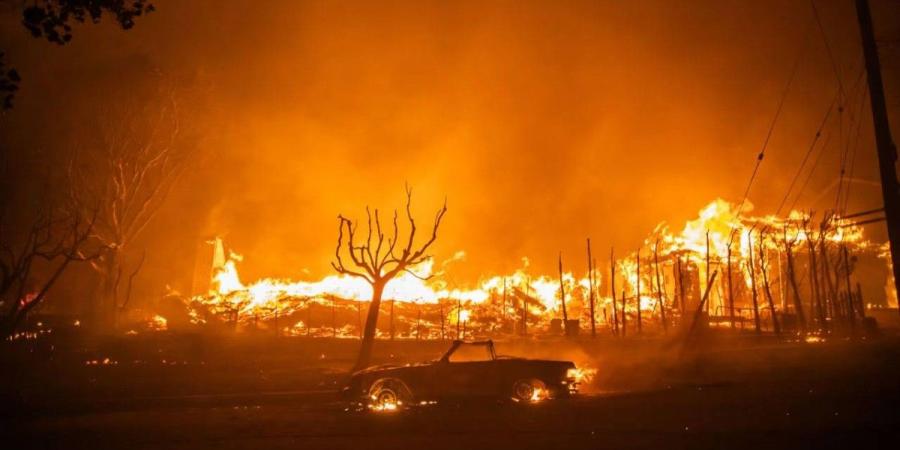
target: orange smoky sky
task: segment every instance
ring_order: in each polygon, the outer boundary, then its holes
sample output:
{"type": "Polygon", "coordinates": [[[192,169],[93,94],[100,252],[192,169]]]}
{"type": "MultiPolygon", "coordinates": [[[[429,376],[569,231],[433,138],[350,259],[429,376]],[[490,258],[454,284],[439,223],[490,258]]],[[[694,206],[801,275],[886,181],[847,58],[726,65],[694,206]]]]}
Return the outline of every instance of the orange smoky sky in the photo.
{"type": "MultiPolygon", "coordinates": [[[[568,268],[584,271],[584,239],[590,236],[601,261],[613,246],[622,253],[633,250],[660,220],[677,228],[716,196],[739,203],[798,54],[799,65],[749,198],[759,213],[774,213],[838,87],[838,76],[849,91],[861,69],[861,55],[852,1],[816,1],[835,64],[831,62],[808,1],[410,1],[406,2],[286,1],[158,1],[156,10],[125,33],[109,23],[78,27],[72,44],[60,48],[29,37],[7,11],[1,36],[24,79],[15,109],[3,117],[6,148],[18,152],[66,153],[71,135],[90,131],[91,117],[72,105],[97,105],[115,101],[131,86],[148,85],[159,73],[191,78],[203,92],[199,107],[182,119],[183,126],[194,129],[204,157],[185,175],[139,240],[149,259],[138,284],[146,296],[161,292],[165,285],[188,289],[198,242],[217,234],[246,258],[239,268],[246,281],[262,277],[312,278],[330,273],[339,213],[363,219],[366,205],[387,210],[402,206],[404,182],[414,187],[413,205],[421,228],[427,228],[445,196],[450,210],[433,251],[439,262],[462,250],[467,259],[452,266],[451,282],[467,283],[484,274],[515,270],[527,256],[535,273],[553,273],[559,250],[568,268]]],[[[880,206],[875,153],[866,102],[849,209],[880,206]]],[[[833,203],[840,153],[834,142],[826,151],[798,206],[821,211],[833,203]]],[[[890,1],[874,1],[877,29],[884,40],[898,35],[899,13],[890,1]]],[[[898,123],[898,70],[890,47],[883,50],[888,100],[898,123]]],[[[873,235],[883,237],[883,224],[870,227],[873,235]]]]}

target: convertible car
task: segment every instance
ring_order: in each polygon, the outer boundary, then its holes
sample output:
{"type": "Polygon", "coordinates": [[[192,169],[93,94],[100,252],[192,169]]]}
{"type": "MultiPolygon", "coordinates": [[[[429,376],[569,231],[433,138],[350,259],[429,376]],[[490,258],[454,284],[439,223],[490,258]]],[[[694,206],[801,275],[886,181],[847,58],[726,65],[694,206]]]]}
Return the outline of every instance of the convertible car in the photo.
{"type": "Polygon", "coordinates": [[[379,410],[391,410],[414,405],[427,404],[450,398],[479,397],[506,398],[518,402],[536,402],[544,399],[564,397],[577,392],[579,373],[572,361],[534,360],[497,355],[492,340],[473,342],[454,341],[448,351],[439,360],[402,366],[390,365],[374,366],[354,373],[343,391],[346,398],[370,409],[379,410]]]}

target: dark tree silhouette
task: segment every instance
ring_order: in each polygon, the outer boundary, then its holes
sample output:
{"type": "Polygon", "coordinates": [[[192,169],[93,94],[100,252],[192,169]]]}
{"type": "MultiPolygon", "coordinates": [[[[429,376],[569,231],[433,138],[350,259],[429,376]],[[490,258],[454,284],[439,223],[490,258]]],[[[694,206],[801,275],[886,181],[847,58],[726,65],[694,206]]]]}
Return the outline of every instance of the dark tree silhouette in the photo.
{"type": "MultiPolygon", "coordinates": [[[[89,140],[77,149],[69,166],[69,181],[72,187],[72,201],[83,210],[98,207],[97,221],[91,238],[105,249],[99,258],[90,262],[99,276],[99,294],[94,313],[95,324],[103,328],[114,328],[119,310],[124,306],[120,298],[123,282],[123,263],[134,242],[163,205],[170,191],[189,164],[196,148],[182,141],[177,100],[174,89],[163,87],[153,94],[153,100],[146,101],[141,95],[133,101],[117,102],[106,107],[98,113],[100,126],[95,138],[89,140]]],[[[131,271],[125,275],[130,285],[137,271],[131,271]]]]}
{"type": "Polygon", "coordinates": [[[353,370],[358,370],[369,366],[382,296],[387,283],[401,272],[405,271],[419,278],[423,278],[410,269],[424,262],[431,257],[425,253],[435,241],[441,221],[447,210],[446,201],[436,213],[431,234],[428,240],[417,249],[413,249],[417,227],[411,212],[411,190],[407,185],[406,192],[406,214],[409,225],[409,232],[405,245],[399,242],[398,213],[394,210],[392,225],[393,230],[391,238],[385,236],[378,209],[374,209],[374,223],[372,211],[366,206],[367,220],[366,240],[357,243],[357,223],[339,214],[339,231],[335,253],[335,260],[331,265],[339,273],[365,279],[372,286],[373,294],[369,307],[359,354],[353,370]],[[348,267],[345,263],[342,254],[349,256],[352,266],[348,267]]]}
{"type": "Polygon", "coordinates": [[[96,219],[96,213],[88,218],[76,213],[63,213],[56,217],[49,214],[42,214],[34,220],[29,229],[23,233],[15,233],[0,220],[0,337],[4,338],[12,335],[27,316],[29,312],[41,304],[50,289],[72,262],[93,260],[100,255],[97,251],[85,251],[96,219]]]}
{"type": "MultiPolygon", "coordinates": [[[[22,24],[33,37],[45,40],[63,46],[72,40],[73,24],[86,22],[99,23],[103,15],[111,15],[123,30],[131,29],[135,24],[136,18],[154,11],[155,7],[150,1],[144,0],[33,0],[21,3],[27,4],[22,11],[22,24]]],[[[4,110],[12,108],[14,96],[20,81],[20,76],[16,70],[6,65],[3,59],[4,54],[0,51],[0,102],[4,110]]]]}

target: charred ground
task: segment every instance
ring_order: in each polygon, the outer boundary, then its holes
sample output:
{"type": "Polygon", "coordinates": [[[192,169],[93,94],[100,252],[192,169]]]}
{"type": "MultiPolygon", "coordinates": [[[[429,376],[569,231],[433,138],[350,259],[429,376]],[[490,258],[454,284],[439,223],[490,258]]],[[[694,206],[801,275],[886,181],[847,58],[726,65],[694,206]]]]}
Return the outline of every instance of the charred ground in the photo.
{"type": "MultiPolygon", "coordinates": [[[[787,343],[759,337],[713,335],[687,349],[674,340],[517,340],[497,343],[500,354],[572,359],[582,367],[597,368],[597,373],[576,399],[514,406],[491,403],[444,404],[391,414],[349,412],[336,393],[358,351],[358,341],[242,335],[189,335],[160,332],[122,338],[98,339],[61,331],[4,346],[4,440],[18,448],[358,448],[544,448],[564,446],[580,448],[717,448],[890,447],[899,440],[897,412],[900,342],[894,336],[863,340],[837,340],[820,343],[787,343]]],[[[437,358],[448,342],[383,341],[376,346],[375,361],[402,363],[437,358]]]]}

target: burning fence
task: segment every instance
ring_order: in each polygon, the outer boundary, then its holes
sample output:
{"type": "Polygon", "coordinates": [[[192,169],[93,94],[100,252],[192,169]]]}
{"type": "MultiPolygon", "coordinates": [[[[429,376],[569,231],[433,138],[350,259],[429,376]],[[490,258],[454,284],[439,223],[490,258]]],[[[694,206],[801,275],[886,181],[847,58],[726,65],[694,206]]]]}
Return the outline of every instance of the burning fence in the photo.
{"type": "MultiPolygon", "coordinates": [[[[535,333],[573,333],[593,329],[617,335],[661,332],[702,318],[705,324],[792,334],[819,334],[852,327],[865,320],[866,310],[857,268],[868,265],[884,271],[888,244],[876,245],[864,239],[862,227],[831,213],[818,217],[793,210],[787,217],[749,215],[752,208],[748,203],[739,211],[731,204],[718,198],[701,210],[697,219],[687,222],[681,231],[675,232],[665,223],[658,225],[638,250],[622,255],[611,254],[607,272],[601,273],[591,260],[591,269],[581,277],[561,269],[559,276],[530,275],[526,258],[522,268],[511,274],[490,276],[470,288],[450,287],[430,259],[410,273],[403,272],[386,285],[376,334],[382,338],[427,339],[496,336],[535,333]]],[[[363,279],[334,274],[317,281],[300,281],[265,279],[246,285],[239,277],[238,266],[242,259],[237,253],[226,252],[221,239],[216,239],[211,291],[185,300],[191,323],[271,330],[279,334],[318,337],[359,338],[373,288],[363,279]]]]}

